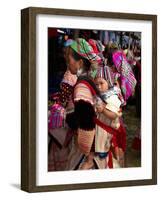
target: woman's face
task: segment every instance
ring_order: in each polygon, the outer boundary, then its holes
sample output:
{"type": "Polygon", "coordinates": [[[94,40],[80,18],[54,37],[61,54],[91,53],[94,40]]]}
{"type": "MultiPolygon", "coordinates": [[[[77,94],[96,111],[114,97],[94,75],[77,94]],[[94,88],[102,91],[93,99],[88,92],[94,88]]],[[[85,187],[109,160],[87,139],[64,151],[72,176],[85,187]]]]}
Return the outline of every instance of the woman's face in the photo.
{"type": "Polygon", "coordinates": [[[72,74],[77,74],[78,70],[80,70],[80,69],[82,66],[82,60],[80,60],[76,61],[73,57],[71,53],[69,53],[67,61],[68,63],[68,68],[72,74]]]}
{"type": "Polygon", "coordinates": [[[101,93],[104,92],[106,92],[107,91],[109,87],[108,88],[108,83],[105,79],[101,78],[96,78],[95,81],[96,86],[101,93]]]}

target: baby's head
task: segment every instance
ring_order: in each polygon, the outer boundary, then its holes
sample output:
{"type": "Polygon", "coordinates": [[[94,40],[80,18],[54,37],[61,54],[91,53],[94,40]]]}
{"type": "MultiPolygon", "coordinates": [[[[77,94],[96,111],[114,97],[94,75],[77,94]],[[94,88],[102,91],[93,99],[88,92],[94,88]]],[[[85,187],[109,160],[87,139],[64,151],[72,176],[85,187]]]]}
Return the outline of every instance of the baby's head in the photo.
{"type": "Polygon", "coordinates": [[[96,76],[95,81],[96,86],[101,93],[105,92],[109,89],[109,85],[108,81],[103,78],[99,77],[97,77],[96,76]]]}
{"type": "Polygon", "coordinates": [[[95,82],[96,86],[101,93],[105,92],[109,89],[110,85],[108,80],[109,76],[108,71],[108,67],[106,66],[102,67],[101,67],[97,69],[96,77],[95,78],[95,82]]]}

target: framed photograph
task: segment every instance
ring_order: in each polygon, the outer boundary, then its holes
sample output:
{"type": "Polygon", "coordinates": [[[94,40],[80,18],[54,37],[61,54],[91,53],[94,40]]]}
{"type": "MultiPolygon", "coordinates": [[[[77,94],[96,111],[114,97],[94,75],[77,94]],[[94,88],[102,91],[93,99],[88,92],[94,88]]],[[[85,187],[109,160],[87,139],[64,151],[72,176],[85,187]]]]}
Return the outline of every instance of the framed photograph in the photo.
{"type": "Polygon", "coordinates": [[[21,189],[28,192],[39,192],[65,190],[87,189],[157,184],[157,15],[152,15],[74,10],[30,7],[21,10],[21,189]]]}

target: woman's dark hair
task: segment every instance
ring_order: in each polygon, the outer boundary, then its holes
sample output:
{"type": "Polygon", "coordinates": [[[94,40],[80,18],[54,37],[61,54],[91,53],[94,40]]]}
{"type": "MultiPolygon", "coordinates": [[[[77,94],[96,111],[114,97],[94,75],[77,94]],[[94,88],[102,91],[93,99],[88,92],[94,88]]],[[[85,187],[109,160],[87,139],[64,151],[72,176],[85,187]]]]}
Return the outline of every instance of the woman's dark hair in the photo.
{"type": "Polygon", "coordinates": [[[80,55],[75,51],[72,49],[71,48],[71,52],[73,57],[76,61],[78,61],[82,59],[84,66],[84,67],[87,72],[90,68],[91,64],[89,60],[85,58],[80,55]]]}
{"type": "Polygon", "coordinates": [[[108,59],[107,62],[109,63],[106,63],[110,66],[114,65],[113,64],[113,57],[112,59],[113,52],[111,50],[109,53],[108,51],[107,58],[108,59]]]}

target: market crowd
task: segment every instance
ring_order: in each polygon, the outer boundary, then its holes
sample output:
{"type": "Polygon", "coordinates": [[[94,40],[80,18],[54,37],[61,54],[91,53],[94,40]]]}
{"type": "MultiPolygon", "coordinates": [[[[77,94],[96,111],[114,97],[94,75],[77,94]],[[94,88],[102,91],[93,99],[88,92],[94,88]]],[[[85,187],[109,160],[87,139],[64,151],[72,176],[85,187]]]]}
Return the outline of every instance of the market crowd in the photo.
{"type": "MultiPolygon", "coordinates": [[[[71,37],[66,33],[63,37],[63,44],[61,50],[66,67],[65,71],[59,85],[59,91],[50,94],[50,103],[48,113],[48,135],[49,139],[48,146],[48,171],[75,170],[102,169],[118,168],[126,167],[125,159],[126,145],[126,138],[127,134],[123,119],[124,111],[129,101],[135,96],[137,114],[140,118],[141,108],[141,50],[140,43],[134,39],[132,33],[128,33],[128,42],[125,34],[121,42],[116,32],[101,31],[95,31],[89,38],[83,33],[76,33],[75,37],[71,37]]],[[[139,133],[140,135],[140,127],[138,127],[139,133]]]]}

